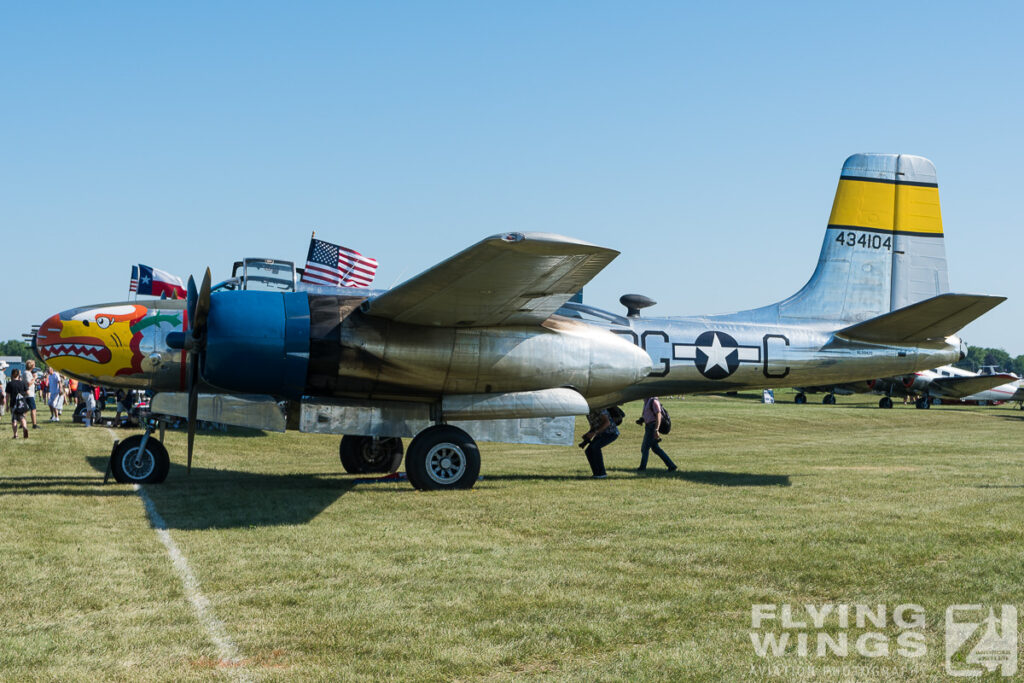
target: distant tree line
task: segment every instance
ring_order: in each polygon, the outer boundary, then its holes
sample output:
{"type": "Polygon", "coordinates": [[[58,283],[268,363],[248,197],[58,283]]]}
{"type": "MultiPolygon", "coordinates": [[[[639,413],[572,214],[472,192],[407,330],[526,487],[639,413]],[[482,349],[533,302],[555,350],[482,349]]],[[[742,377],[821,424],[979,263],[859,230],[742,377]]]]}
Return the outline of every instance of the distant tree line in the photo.
{"type": "Polygon", "coordinates": [[[1004,349],[969,346],[967,357],[954,365],[961,368],[973,371],[977,371],[981,366],[996,366],[999,370],[1012,372],[1024,377],[1024,355],[1012,357],[1004,349]]]}
{"type": "Polygon", "coordinates": [[[19,356],[23,361],[34,357],[29,345],[22,341],[14,340],[10,340],[5,342],[0,342],[0,356],[19,356]]]}

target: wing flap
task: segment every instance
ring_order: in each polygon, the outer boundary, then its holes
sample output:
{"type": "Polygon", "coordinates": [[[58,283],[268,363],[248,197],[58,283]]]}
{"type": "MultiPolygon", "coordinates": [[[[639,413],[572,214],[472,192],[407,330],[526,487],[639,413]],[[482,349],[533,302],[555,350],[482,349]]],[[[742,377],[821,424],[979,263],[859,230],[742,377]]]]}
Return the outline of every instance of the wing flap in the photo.
{"type": "Polygon", "coordinates": [[[437,326],[457,326],[468,327],[539,324],[549,317],[618,255],[617,251],[562,236],[537,233],[507,233],[487,238],[387,292],[367,302],[362,309],[368,314],[410,324],[437,326]]]}
{"type": "Polygon", "coordinates": [[[845,339],[875,343],[916,343],[945,338],[954,334],[966,325],[1004,301],[1007,297],[963,294],[942,294],[890,312],[840,330],[835,334],[845,339]]]}

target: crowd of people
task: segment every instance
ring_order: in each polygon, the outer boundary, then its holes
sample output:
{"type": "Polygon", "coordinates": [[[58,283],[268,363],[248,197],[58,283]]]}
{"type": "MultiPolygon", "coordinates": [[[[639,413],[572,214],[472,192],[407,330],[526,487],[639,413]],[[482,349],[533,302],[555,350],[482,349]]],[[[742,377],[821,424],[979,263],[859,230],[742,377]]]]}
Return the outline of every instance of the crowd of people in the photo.
{"type": "Polygon", "coordinates": [[[45,401],[50,413],[49,422],[60,422],[66,405],[74,406],[75,421],[91,427],[100,417],[101,407],[112,398],[116,401],[116,413],[113,425],[122,425],[122,414],[130,415],[136,399],[134,392],[119,389],[115,394],[108,394],[108,389],[90,385],[72,378],[65,377],[52,368],[45,372],[38,371],[34,360],[28,360],[24,371],[12,369],[9,381],[4,371],[0,367],[0,396],[4,397],[0,405],[0,416],[9,411],[11,415],[13,438],[18,439],[19,428],[25,439],[29,438],[29,422],[32,429],[39,429],[37,401],[45,401]]]}

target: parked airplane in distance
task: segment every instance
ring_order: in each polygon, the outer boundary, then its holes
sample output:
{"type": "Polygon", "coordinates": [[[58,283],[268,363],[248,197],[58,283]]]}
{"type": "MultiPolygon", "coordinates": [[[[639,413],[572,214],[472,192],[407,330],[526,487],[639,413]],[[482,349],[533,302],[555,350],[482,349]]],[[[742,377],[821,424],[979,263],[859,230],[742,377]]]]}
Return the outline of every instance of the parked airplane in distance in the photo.
{"type": "MultiPolygon", "coordinates": [[[[804,288],[781,302],[735,314],[642,319],[639,310],[651,301],[628,295],[626,317],[568,300],[617,255],[616,251],[569,238],[539,233],[507,233],[487,238],[389,291],[313,287],[284,292],[212,291],[209,270],[199,289],[191,279],[187,301],[124,302],[76,308],[48,317],[33,340],[40,356],[59,371],[91,383],[152,390],[154,413],[188,417],[190,465],[196,419],[269,429],[342,434],[341,461],[394,471],[402,460],[402,438],[413,437],[404,456],[409,483],[420,489],[468,488],[477,481],[481,457],[475,440],[572,445],[575,417],[594,409],[654,395],[833,384],[908,373],[960,360],[966,351],[955,332],[1005,299],[1001,297],[949,293],[937,184],[933,164],[920,156],[858,153],[844,164],[817,267],[804,288]]],[[[122,440],[111,457],[113,474],[121,482],[154,483],[166,478],[170,459],[149,425],[145,434],[122,440]]]]}
{"type": "Polygon", "coordinates": [[[801,387],[795,398],[795,403],[806,403],[806,393],[825,393],[822,403],[835,404],[835,394],[848,395],[863,393],[884,394],[879,401],[879,408],[893,408],[892,397],[915,398],[915,408],[926,409],[935,404],[949,402],[972,403],[983,405],[1000,402],[1024,400],[1024,389],[1020,387],[1021,379],[1011,373],[999,373],[990,367],[988,372],[977,373],[949,365],[921,371],[912,374],[823,387],[801,387]]]}
{"type": "Polygon", "coordinates": [[[982,377],[1002,378],[1005,383],[966,396],[959,400],[963,402],[975,403],[979,405],[987,405],[1004,402],[1024,402],[1024,380],[1012,373],[1001,373],[993,366],[982,366],[977,374],[982,377]]]}

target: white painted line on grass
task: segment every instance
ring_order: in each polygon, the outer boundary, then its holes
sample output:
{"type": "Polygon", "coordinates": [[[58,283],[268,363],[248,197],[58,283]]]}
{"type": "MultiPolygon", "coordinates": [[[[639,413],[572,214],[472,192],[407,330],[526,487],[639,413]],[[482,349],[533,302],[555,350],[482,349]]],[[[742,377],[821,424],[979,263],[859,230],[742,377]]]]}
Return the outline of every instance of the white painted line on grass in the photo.
{"type": "MultiPolygon", "coordinates": [[[[209,601],[201,591],[198,581],[187,560],[171,537],[165,521],[157,510],[155,504],[140,485],[136,484],[132,486],[143,503],[152,527],[167,550],[173,565],[181,580],[185,594],[197,614],[198,620],[217,649],[220,663],[230,671],[236,680],[245,681],[249,679],[241,669],[242,661],[238,653],[238,649],[227,633],[223,623],[212,614],[209,601]]],[[[108,428],[108,432],[116,439],[114,432],[108,428]]]]}

